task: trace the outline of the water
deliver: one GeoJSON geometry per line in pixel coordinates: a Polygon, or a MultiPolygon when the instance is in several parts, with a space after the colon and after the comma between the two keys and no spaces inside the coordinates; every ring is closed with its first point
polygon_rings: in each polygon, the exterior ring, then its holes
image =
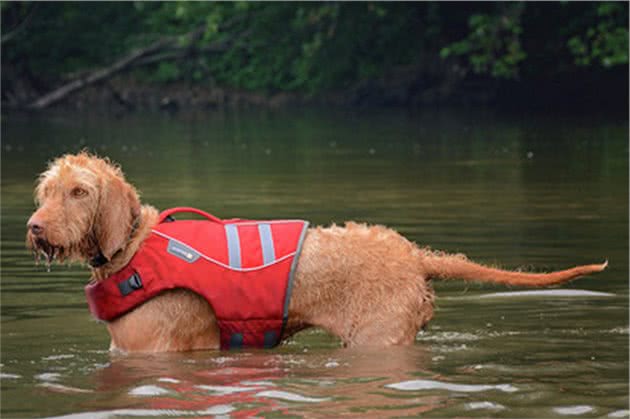
{"type": "Polygon", "coordinates": [[[2,347],[0,380],[3,418],[40,417],[97,418],[130,417],[405,417],[628,417],[628,122],[610,117],[569,117],[440,111],[408,114],[394,111],[355,113],[319,110],[288,112],[238,112],[176,115],[160,114],[115,117],[89,114],[8,115],[2,119],[2,347]],[[146,202],[161,208],[184,205],[203,208],[221,217],[275,218],[300,217],[319,225],[351,219],[388,225],[418,243],[453,252],[461,252],[478,261],[513,268],[548,270],[609,259],[610,269],[599,275],[580,279],[551,292],[519,293],[526,290],[452,281],[435,283],[438,296],[435,319],[412,347],[380,349],[341,349],[337,340],[318,330],[305,331],[275,350],[212,351],[139,356],[108,353],[108,337],[104,327],[89,317],[82,289],[87,280],[85,268],[57,266],[49,273],[35,265],[24,247],[24,225],[32,210],[33,182],[51,157],[88,147],[119,162],[146,202]]]}

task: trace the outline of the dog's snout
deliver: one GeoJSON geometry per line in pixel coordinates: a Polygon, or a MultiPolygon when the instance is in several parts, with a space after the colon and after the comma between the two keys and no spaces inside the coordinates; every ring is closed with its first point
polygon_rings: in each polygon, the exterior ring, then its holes
{"type": "Polygon", "coordinates": [[[35,217],[31,217],[27,223],[27,227],[35,236],[39,236],[43,234],[45,227],[43,221],[35,217]]]}

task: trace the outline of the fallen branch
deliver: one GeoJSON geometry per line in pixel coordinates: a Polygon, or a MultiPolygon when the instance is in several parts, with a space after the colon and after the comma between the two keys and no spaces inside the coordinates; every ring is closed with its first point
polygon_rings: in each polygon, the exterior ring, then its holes
{"type": "Polygon", "coordinates": [[[159,51],[152,55],[148,55],[140,59],[133,63],[133,67],[137,67],[152,64],[157,62],[178,59],[184,58],[189,55],[205,53],[219,53],[227,51],[230,45],[228,42],[215,45],[210,45],[206,47],[192,49],[188,47],[182,47],[165,51],[159,51]]]}
{"type": "MultiPolygon", "coordinates": [[[[87,73],[84,73],[76,79],[69,82],[49,92],[27,105],[28,109],[40,110],[60,101],[69,95],[90,85],[110,78],[116,74],[128,69],[172,59],[182,59],[195,54],[221,53],[227,50],[235,40],[246,37],[251,31],[247,30],[219,42],[199,48],[194,45],[202,38],[206,28],[205,26],[201,26],[183,36],[185,39],[184,46],[176,46],[178,37],[166,38],[155,42],[147,47],[134,51],[120,59],[110,66],[87,73]]],[[[239,20],[233,19],[223,26],[230,26],[239,20]]]]}
{"type": "MultiPolygon", "coordinates": [[[[83,72],[75,79],[47,93],[23,107],[34,110],[41,110],[64,99],[69,95],[95,83],[106,80],[118,73],[135,67],[173,59],[181,59],[194,54],[207,53],[218,53],[226,51],[235,40],[249,36],[250,30],[246,30],[214,44],[199,48],[195,45],[202,39],[207,27],[204,23],[183,36],[170,37],[159,40],[144,48],[138,49],[128,54],[110,66],[87,73],[83,72]],[[177,46],[180,42],[183,37],[183,46],[177,46]]],[[[246,19],[247,15],[237,15],[229,19],[220,26],[219,31],[227,30],[246,19]]]]}
{"type": "Polygon", "coordinates": [[[104,80],[127,68],[141,58],[160,50],[170,43],[172,40],[160,40],[144,48],[136,50],[117,61],[108,67],[94,71],[86,76],[70,82],[42,96],[27,106],[29,109],[39,110],[43,109],[61,100],[70,94],[97,82],[104,80]]]}
{"type": "Polygon", "coordinates": [[[1,44],[4,44],[12,39],[29,26],[33,16],[38,7],[37,3],[33,3],[33,4],[25,18],[7,33],[1,36],[0,41],[1,44]]]}

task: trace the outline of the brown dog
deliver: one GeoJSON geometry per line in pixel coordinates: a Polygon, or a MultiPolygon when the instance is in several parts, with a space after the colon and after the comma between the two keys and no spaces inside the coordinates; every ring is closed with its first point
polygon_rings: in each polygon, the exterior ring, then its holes
{"type": "MultiPolygon", "coordinates": [[[[605,269],[608,263],[582,266],[547,274],[536,274],[506,271],[475,264],[461,255],[451,255],[419,248],[392,230],[381,226],[369,226],[349,222],[344,227],[314,228],[308,230],[296,269],[288,319],[283,339],[309,326],[320,327],[337,336],[348,346],[363,345],[387,346],[413,343],[418,330],[432,319],[434,294],[430,280],[434,278],[456,278],[528,286],[544,286],[556,284],[605,269]]],[[[122,269],[130,260],[157,221],[158,211],[152,206],[140,204],[137,192],[125,179],[121,169],[105,160],[83,152],[76,155],[66,155],[54,161],[40,177],[35,193],[38,208],[28,222],[27,245],[38,255],[43,254],[48,262],[68,260],[89,261],[99,254],[108,262],[92,271],[93,280],[98,281],[122,269]]],[[[219,333],[212,308],[207,301],[191,291],[180,289],[163,293],[107,325],[112,340],[111,347],[127,351],[181,351],[219,347],[219,333]]]]}

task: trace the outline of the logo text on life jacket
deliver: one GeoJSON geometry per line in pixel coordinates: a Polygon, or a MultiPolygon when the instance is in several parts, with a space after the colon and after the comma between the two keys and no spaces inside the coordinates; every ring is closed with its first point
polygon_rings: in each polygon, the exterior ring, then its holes
{"type": "Polygon", "coordinates": [[[189,247],[179,242],[173,240],[169,240],[167,249],[168,253],[181,259],[187,262],[192,263],[196,261],[200,256],[196,251],[189,247]]]}

